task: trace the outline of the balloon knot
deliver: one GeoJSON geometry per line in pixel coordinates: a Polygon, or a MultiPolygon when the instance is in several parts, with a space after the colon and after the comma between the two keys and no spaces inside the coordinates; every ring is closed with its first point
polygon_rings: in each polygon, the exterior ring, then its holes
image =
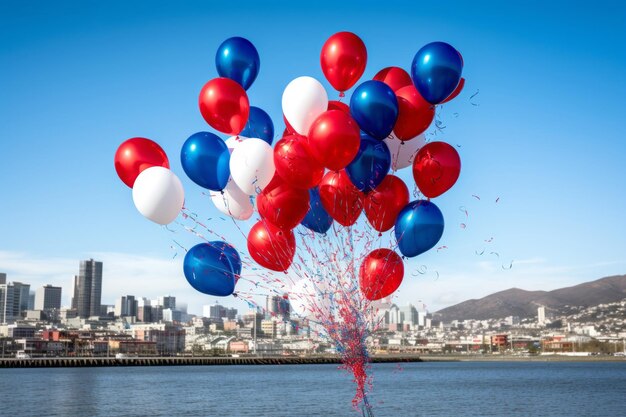
{"type": "Polygon", "coordinates": [[[223,196],[224,194],[224,190],[220,190],[220,192],[223,196]]]}
{"type": "Polygon", "coordinates": [[[341,98],[345,97],[345,92],[341,91],[339,93],[339,97],[341,98]]]}
{"type": "Polygon", "coordinates": [[[378,236],[381,237],[382,237],[382,232],[379,232],[378,236]]]}
{"type": "Polygon", "coordinates": [[[405,143],[402,139],[401,144],[401,145],[405,145],[405,143]]]}

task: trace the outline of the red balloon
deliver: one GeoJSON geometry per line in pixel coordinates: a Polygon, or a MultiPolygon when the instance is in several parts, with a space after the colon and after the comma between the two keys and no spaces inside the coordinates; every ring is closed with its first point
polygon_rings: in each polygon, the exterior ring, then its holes
{"type": "Polygon", "coordinates": [[[409,192],[407,187],[401,179],[393,175],[387,175],[380,184],[376,188],[366,195],[364,202],[364,208],[366,216],[373,228],[380,232],[385,232],[393,227],[399,213],[409,202],[409,192]]]}
{"type": "Polygon", "coordinates": [[[327,110],[337,110],[342,111],[347,114],[350,115],[350,109],[348,105],[342,102],[334,100],[332,100],[328,102],[328,106],[327,110]]]}
{"type": "Polygon", "coordinates": [[[298,189],[291,187],[277,175],[275,175],[271,181],[257,197],[257,206],[259,214],[270,223],[282,229],[290,230],[296,227],[305,217],[309,209],[309,192],[304,189],[298,189]]]}
{"type": "Polygon", "coordinates": [[[283,137],[288,135],[297,134],[297,133],[289,123],[284,115],[283,114],[283,119],[286,127],[283,133],[283,137]]]}
{"type": "Polygon", "coordinates": [[[456,88],[445,100],[438,104],[442,104],[450,101],[458,96],[462,91],[464,87],[465,83],[465,79],[461,78],[459,83],[456,88]]]}
{"type": "Polygon", "coordinates": [[[238,135],[244,128],[248,120],[249,114],[249,101],[245,90],[236,82],[230,79],[221,77],[213,79],[206,83],[200,92],[199,101],[200,112],[207,123],[218,131],[232,135],[238,135]]]}
{"type": "Polygon", "coordinates": [[[373,251],[368,254],[361,265],[359,272],[359,279],[361,291],[368,300],[377,300],[385,297],[395,292],[402,282],[404,274],[404,267],[401,257],[395,252],[389,249],[381,248],[373,251]]]}
{"type": "Polygon", "coordinates": [[[321,201],[324,208],[332,218],[344,226],[349,226],[355,223],[361,213],[363,205],[363,193],[357,189],[346,174],[345,169],[337,172],[328,171],[318,186],[321,201]]]}
{"type": "Polygon", "coordinates": [[[359,151],[360,139],[360,132],[358,124],[349,115],[339,110],[331,110],[323,113],[314,121],[309,130],[308,135],[308,142],[312,155],[323,165],[332,170],[337,171],[345,167],[352,161],[359,151]]]}
{"type": "Polygon", "coordinates": [[[364,43],[358,36],[350,32],[338,32],[330,37],[323,45],[320,58],[321,66],[325,77],[336,90],[343,92],[351,88],[358,80],[362,75],[365,69],[367,58],[367,51],[364,43]]]}
{"type": "Polygon", "coordinates": [[[398,118],[394,127],[394,132],[397,138],[405,141],[414,138],[425,131],[433,121],[435,113],[435,108],[423,98],[414,86],[411,85],[403,87],[396,91],[399,108],[398,118]]]}
{"type": "Polygon", "coordinates": [[[137,176],[144,170],[153,166],[161,166],[169,169],[169,162],[166,154],[162,148],[155,142],[149,139],[139,137],[135,137],[127,140],[120,145],[115,153],[114,162],[116,171],[119,177],[128,187],[132,188],[137,176]]]}
{"type": "Polygon", "coordinates": [[[416,183],[421,192],[428,198],[434,198],[442,194],[451,188],[455,183],[460,175],[461,163],[459,155],[455,148],[444,142],[431,142],[422,147],[418,152],[413,163],[413,175],[416,183]]]}
{"type": "Polygon", "coordinates": [[[293,187],[307,190],[318,185],[324,174],[324,168],[312,155],[308,145],[306,137],[299,135],[288,135],[277,142],[274,149],[274,160],[276,171],[284,181],[293,187]]]}
{"type": "Polygon", "coordinates": [[[254,225],[249,232],[247,244],[250,255],[258,264],[268,269],[276,271],[286,271],[291,264],[295,253],[296,244],[294,235],[291,230],[283,230],[265,221],[261,220],[254,225]]]}
{"type": "Polygon", "coordinates": [[[413,85],[412,80],[410,76],[406,71],[401,68],[397,67],[386,67],[380,71],[374,76],[373,80],[384,82],[386,84],[395,92],[401,88],[406,86],[413,85]]]}

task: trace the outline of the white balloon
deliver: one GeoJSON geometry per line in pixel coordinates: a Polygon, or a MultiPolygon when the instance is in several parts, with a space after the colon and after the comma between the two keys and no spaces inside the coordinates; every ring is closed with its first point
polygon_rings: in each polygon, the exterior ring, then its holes
{"type": "Polygon", "coordinates": [[[328,95],[322,84],[314,78],[306,76],[302,76],[295,79],[290,82],[285,89],[282,96],[282,108],[284,116],[296,132],[302,135],[307,135],[310,127],[318,116],[327,110],[328,106],[328,95]]]}
{"type": "Polygon", "coordinates": [[[132,194],[134,203],[138,211],[145,217],[152,221],[162,225],[168,224],[174,220],[182,208],[184,203],[184,191],[182,183],[179,179],[171,170],[158,166],[154,166],[146,169],[139,174],[133,186],[132,194]]]}
{"type": "Polygon", "coordinates": [[[313,314],[313,310],[316,294],[315,288],[311,280],[305,278],[299,280],[293,285],[289,294],[289,301],[291,309],[299,316],[306,317],[313,314]]]}
{"type": "Polygon", "coordinates": [[[226,144],[228,148],[230,153],[232,154],[233,150],[241,143],[248,138],[243,136],[232,136],[225,140],[225,144],[226,144]]]}
{"type": "Polygon", "coordinates": [[[331,302],[330,291],[327,286],[321,283],[317,284],[313,282],[310,278],[303,278],[294,283],[289,293],[289,300],[292,310],[298,315],[302,317],[312,316],[321,319],[326,319],[330,317],[332,301],[331,302]]]}
{"type": "Polygon", "coordinates": [[[273,154],[273,150],[267,142],[257,138],[249,138],[238,144],[232,152],[230,162],[231,178],[243,192],[249,195],[256,194],[257,188],[261,190],[268,185],[274,175],[275,169],[273,154]]]}
{"type": "Polygon", "coordinates": [[[424,134],[421,134],[414,138],[403,142],[392,133],[391,137],[385,138],[384,141],[388,146],[391,156],[391,168],[395,171],[412,165],[415,156],[421,147],[423,147],[426,143],[426,139],[424,134]]]}
{"type": "Polygon", "coordinates": [[[250,200],[250,196],[243,192],[231,178],[228,182],[222,193],[214,191],[210,192],[211,199],[217,209],[223,213],[238,220],[247,220],[252,216],[254,208],[250,200]]]}

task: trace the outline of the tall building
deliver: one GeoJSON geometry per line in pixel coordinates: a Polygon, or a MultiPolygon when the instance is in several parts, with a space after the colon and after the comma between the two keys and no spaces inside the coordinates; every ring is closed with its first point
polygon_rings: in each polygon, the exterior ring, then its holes
{"type": "Polygon", "coordinates": [[[419,320],[418,313],[417,309],[411,304],[407,305],[409,306],[404,307],[400,307],[398,311],[400,318],[399,323],[404,324],[408,324],[413,326],[418,325],[419,320]]]}
{"type": "Polygon", "coordinates": [[[79,275],[75,276],[74,287],[74,296],[72,300],[72,308],[77,310],[78,317],[85,318],[92,316],[99,316],[101,312],[102,267],[102,262],[98,262],[91,259],[82,261],[80,263],[79,275]]]}
{"type": "Polygon", "coordinates": [[[116,301],[115,306],[114,315],[117,317],[127,317],[125,316],[135,317],[137,316],[138,302],[133,295],[127,295],[121,297],[116,301]]]}
{"type": "Polygon", "coordinates": [[[214,305],[210,306],[209,311],[209,318],[214,319],[220,319],[226,316],[226,311],[225,307],[216,302],[214,305]]]}
{"type": "Polygon", "coordinates": [[[6,284],[0,284],[0,323],[11,323],[20,318],[22,313],[28,309],[28,302],[30,289],[30,285],[18,282],[13,282],[6,284]]]}
{"type": "Polygon", "coordinates": [[[0,285],[6,284],[6,273],[0,273],[0,285]]]}
{"type": "Polygon", "coordinates": [[[14,285],[15,291],[19,293],[16,297],[16,303],[14,307],[14,314],[16,317],[20,317],[22,312],[28,310],[28,304],[30,292],[30,284],[26,284],[19,282],[13,282],[13,287],[14,285]]]}
{"type": "Polygon", "coordinates": [[[157,305],[162,306],[164,310],[165,309],[172,309],[172,310],[176,309],[176,298],[175,296],[171,296],[167,295],[169,296],[161,296],[157,298],[157,305]]]}
{"type": "Polygon", "coordinates": [[[14,321],[14,317],[13,313],[14,309],[14,302],[15,294],[13,286],[10,284],[0,284],[0,324],[12,323],[14,321]]]}
{"type": "Polygon", "coordinates": [[[290,305],[288,300],[281,296],[276,295],[272,296],[267,296],[266,301],[266,310],[270,316],[280,318],[284,320],[288,320],[290,315],[290,305]]]}
{"type": "Polygon", "coordinates": [[[538,308],[538,324],[541,325],[545,325],[546,323],[546,317],[545,310],[545,306],[541,306],[539,307],[538,308]]]}
{"type": "Polygon", "coordinates": [[[37,289],[35,295],[34,309],[37,310],[42,310],[40,311],[55,309],[60,310],[61,304],[62,288],[50,285],[46,285],[37,289]]]}
{"type": "Polygon", "coordinates": [[[35,308],[35,298],[36,294],[34,291],[30,291],[29,293],[28,306],[28,310],[34,310],[35,308]]]}

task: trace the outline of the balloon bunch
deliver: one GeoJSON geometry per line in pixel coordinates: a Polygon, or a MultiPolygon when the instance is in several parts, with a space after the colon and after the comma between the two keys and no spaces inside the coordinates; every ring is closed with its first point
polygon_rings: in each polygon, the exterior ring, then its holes
{"type": "MultiPolygon", "coordinates": [[[[288,272],[302,279],[292,281],[288,296],[295,310],[320,322],[337,347],[358,384],[357,399],[364,401],[367,355],[364,342],[376,311],[371,302],[390,296],[400,287],[404,274],[404,262],[396,249],[405,257],[413,257],[434,248],[444,232],[443,213],[430,199],[440,196],[453,186],[460,174],[460,158],[454,147],[442,142],[426,143],[424,134],[435,117],[436,106],[457,97],[466,82],[461,76],[463,61],[460,53],[446,42],[425,44],[414,57],[410,74],[398,67],[384,68],[371,79],[356,85],[366,69],[367,51],[364,42],[352,32],[339,32],[330,37],[322,47],[320,62],[325,78],[339,93],[339,101],[329,100],[324,86],[316,79],[305,75],[290,81],[282,93],[282,111],[286,129],[272,149],[274,127],[269,115],[259,108],[250,106],[246,91],[258,76],[260,66],[259,53],[250,41],[237,37],[225,40],[218,49],[215,62],[219,76],[206,83],[199,94],[199,111],[207,123],[216,130],[230,136],[226,141],[209,131],[191,134],[181,148],[182,169],[194,183],[209,190],[215,208],[236,220],[249,220],[256,208],[260,217],[247,234],[247,251],[255,263],[271,271],[288,272]],[[408,186],[392,172],[411,166],[418,190],[427,198],[410,201],[408,186]],[[390,240],[388,248],[375,247],[374,241],[393,228],[395,242],[390,240]],[[363,210],[373,233],[352,230],[363,210]],[[301,245],[306,254],[297,254],[295,229],[302,224],[301,245]],[[355,86],[348,105],[340,101],[346,91],[355,86]]],[[[123,143],[116,154],[116,170],[123,181],[132,188],[136,206],[143,215],[162,225],[172,221],[183,205],[183,191],[178,180],[168,169],[168,160],[161,148],[150,140],[135,138],[123,143]],[[158,170],[159,174],[145,175],[152,170],[158,170]]],[[[184,277],[199,292],[220,296],[232,295],[243,265],[236,248],[220,240],[195,245],[184,257],[184,277]]]]}
{"type": "Polygon", "coordinates": [[[178,215],[183,206],[184,200],[184,191],[181,181],[169,168],[169,160],[163,149],[155,142],[146,138],[136,137],[127,140],[120,145],[115,153],[114,162],[116,171],[121,180],[132,189],[132,197],[137,210],[148,219],[162,225],[172,222],[178,215]]]}

